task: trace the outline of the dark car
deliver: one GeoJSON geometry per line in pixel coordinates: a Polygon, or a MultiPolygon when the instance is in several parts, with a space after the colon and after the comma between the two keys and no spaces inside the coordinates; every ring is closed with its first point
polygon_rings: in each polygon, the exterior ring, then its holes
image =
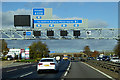
{"type": "Polygon", "coordinates": [[[110,57],[108,56],[103,56],[102,59],[104,61],[110,61],[110,57]]]}
{"type": "Polygon", "coordinates": [[[82,57],[77,58],[81,61],[85,62],[85,59],[82,57]]]}
{"type": "Polygon", "coordinates": [[[101,61],[102,61],[102,58],[101,57],[97,57],[96,60],[101,61]]]}
{"type": "Polygon", "coordinates": [[[7,58],[7,60],[12,60],[14,58],[10,55],[8,55],[7,58]]]}
{"type": "Polygon", "coordinates": [[[71,60],[75,60],[75,58],[73,57],[71,57],[71,60]]]}
{"type": "Polygon", "coordinates": [[[88,57],[87,60],[95,60],[94,57],[88,57]]]}

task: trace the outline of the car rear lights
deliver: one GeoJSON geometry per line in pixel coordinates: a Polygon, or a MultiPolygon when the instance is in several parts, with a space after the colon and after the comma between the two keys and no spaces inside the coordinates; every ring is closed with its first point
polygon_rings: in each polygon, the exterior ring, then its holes
{"type": "Polygon", "coordinates": [[[38,64],[39,66],[43,64],[41,63],[38,64]]]}
{"type": "Polygon", "coordinates": [[[50,65],[55,65],[55,63],[50,63],[50,65]]]}

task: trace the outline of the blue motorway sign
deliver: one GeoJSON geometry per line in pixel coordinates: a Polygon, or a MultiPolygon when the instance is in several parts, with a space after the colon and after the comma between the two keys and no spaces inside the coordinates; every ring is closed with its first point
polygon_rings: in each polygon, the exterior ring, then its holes
{"type": "Polygon", "coordinates": [[[54,27],[54,25],[52,24],[50,24],[49,27],[54,27]]]}
{"type": "Polygon", "coordinates": [[[26,35],[29,35],[27,36],[31,35],[31,32],[26,32],[26,35]]]}
{"type": "Polygon", "coordinates": [[[36,16],[36,19],[41,19],[41,16],[36,16]]]}
{"type": "Polygon", "coordinates": [[[82,23],[82,20],[34,20],[34,23],[45,23],[43,24],[48,23],[82,23]]]}
{"type": "Polygon", "coordinates": [[[61,27],[67,27],[67,25],[66,24],[62,24],[61,27]]]}
{"type": "Polygon", "coordinates": [[[44,9],[33,9],[33,15],[44,15],[44,9]]]}
{"type": "Polygon", "coordinates": [[[43,25],[38,25],[40,24],[36,25],[36,27],[41,27],[43,25]]]}
{"type": "Polygon", "coordinates": [[[79,27],[79,24],[74,24],[74,27],[79,27]]]}
{"type": "Polygon", "coordinates": [[[50,51],[50,53],[55,53],[55,51],[50,51]]]}
{"type": "Polygon", "coordinates": [[[25,48],[25,51],[29,51],[29,48],[25,48]]]}

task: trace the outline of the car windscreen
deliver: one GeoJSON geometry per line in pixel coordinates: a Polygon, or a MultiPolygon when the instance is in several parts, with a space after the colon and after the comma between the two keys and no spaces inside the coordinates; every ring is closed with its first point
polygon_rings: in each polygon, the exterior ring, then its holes
{"type": "Polygon", "coordinates": [[[39,62],[53,62],[53,59],[43,59],[39,62]]]}

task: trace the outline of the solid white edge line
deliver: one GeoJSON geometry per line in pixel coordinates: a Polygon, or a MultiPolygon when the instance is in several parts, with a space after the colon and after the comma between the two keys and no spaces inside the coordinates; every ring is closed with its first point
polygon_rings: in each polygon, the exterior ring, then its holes
{"type": "Polygon", "coordinates": [[[29,72],[29,73],[19,76],[22,77],[32,74],[34,72],[29,72]]]}
{"type": "Polygon", "coordinates": [[[17,70],[18,69],[14,69],[6,71],[7,72],[9,72],[17,70]]]}
{"type": "Polygon", "coordinates": [[[93,67],[86,63],[82,62],[80,63],[83,63],[89,67],[97,71],[107,77],[113,80],[115,80],[115,79],[101,71],[93,67]]]}

